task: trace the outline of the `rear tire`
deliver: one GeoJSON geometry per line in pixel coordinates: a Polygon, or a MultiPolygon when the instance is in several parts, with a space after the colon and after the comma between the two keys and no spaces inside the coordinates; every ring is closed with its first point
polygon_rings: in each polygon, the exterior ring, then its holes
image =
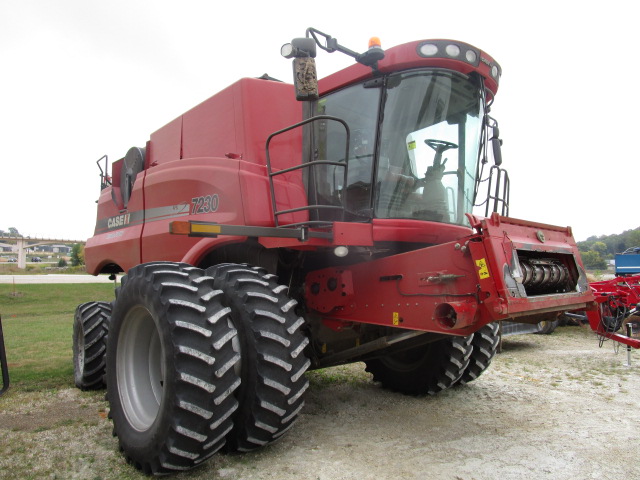
{"type": "Polygon", "coordinates": [[[563,327],[568,325],[569,323],[569,317],[563,314],[561,314],[558,318],[558,326],[563,327]]]}
{"type": "Polygon", "coordinates": [[[384,388],[410,395],[433,395],[452,386],[458,381],[469,364],[469,359],[472,349],[471,344],[472,336],[464,337],[452,336],[429,344],[379,358],[366,361],[366,371],[373,373],[373,380],[381,383],[384,388]]]}
{"type": "Polygon", "coordinates": [[[546,334],[546,335],[550,334],[554,332],[558,326],[559,322],[560,321],[556,320],[550,321],[547,320],[539,322],[538,327],[539,325],[539,330],[536,334],[546,334]]]}
{"type": "Polygon", "coordinates": [[[497,351],[500,339],[499,334],[499,324],[495,322],[486,325],[473,334],[472,343],[471,341],[472,349],[469,364],[458,381],[459,384],[464,385],[478,378],[489,366],[497,351]]]}
{"type": "Polygon", "coordinates": [[[205,276],[203,271],[185,264],[159,262],[140,265],[131,269],[118,290],[113,309],[110,336],[107,348],[107,396],[115,434],[128,461],[147,474],[164,474],[192,468],[207,459],[224,445],[226,435],[232,428],[232,414],[239,406],[233,394],[241,381],[234,370],[240,358],[231,346],[237,333],[229,321],[229,310],[220,303],[221,292],[213,289],[213,278],[205,276]]]}
{"type": "Polygon", "coordinates": [[[87,390],[104,388],[105,360],[106,348],[109,325],[109,321],[111,314],[111,304],[107,302],[88,302],[80,305],[76,308],[73,327],[73,356],[75,385],[82,390],[87,390]]]}
{"type": "Polygon", "coordinates": [[[310,340],[299,329],[305,322],[295,314],[296,301],[287,296],[287,287],[277,284],[275,276],[269,274],[263,269],[246,265],[224,264],[207,269],[207,274],[215,278],[214,286],[224,292],[224,302],[231,310],[231,319],[239,334],[237,347],[241,354],[241,385],[236,394],[240,406],[234,418],[234,429],[227,438],[227,449],[231,451],[250,451],[279,439],[295,422],[304,404],[303,395],[309,384],[304,374],[311,362],[303,352],[310,340]]]}

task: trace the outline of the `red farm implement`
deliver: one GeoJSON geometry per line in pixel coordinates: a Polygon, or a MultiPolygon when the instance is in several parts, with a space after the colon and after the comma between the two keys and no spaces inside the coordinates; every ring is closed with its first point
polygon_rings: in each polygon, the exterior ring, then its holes
{"type": "Polygon", "coordinates": [[[629,275],[625,276],[619,276],[609,280],[594,282],[589,283],[594,296],[595,304],[585,312],[579,312],[567,313],[566,315],[583,321],[588,320],[590,326],[602,340],[611,339],[634,348],[640,348],[640,339],[631,337],[631,325],[635,317],[639,313],[638,306],[640,302],[640,275],[629,275]],[[626,322],[628,326],[627,335],[618,333],[626,322]]]}

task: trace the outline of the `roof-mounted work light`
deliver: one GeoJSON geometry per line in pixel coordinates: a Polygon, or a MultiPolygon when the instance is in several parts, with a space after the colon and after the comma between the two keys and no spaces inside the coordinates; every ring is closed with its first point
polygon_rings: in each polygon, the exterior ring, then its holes
{"type": "Polygon", "coordinates": [[[428,40],[418,45],[417,50],[418,55],[424,58],[438,58],[458,60],[463,61],[476,67],[483,63],[489,67],[491,76],[498,84],[501,74],[501,70],[499,65],[494,61],[482,57],[480,50],[470,45],[460,42],[445,40],[428,40]]]}
{"type": "Polygon", "coordinates": [[[290,43],[284,44],[281,48],[281,55],[286,58],[299,58],[308,57],[315,58],[316,54],[316,42],[311,38],[296,38],[290,43]]]}

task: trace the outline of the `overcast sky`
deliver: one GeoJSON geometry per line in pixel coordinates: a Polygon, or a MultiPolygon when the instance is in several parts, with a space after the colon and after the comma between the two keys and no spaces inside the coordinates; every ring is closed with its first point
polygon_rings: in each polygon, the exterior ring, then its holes
{"type": "MultiPolygon", "coordinates": [[[[279,55],[281,45],[303,34],[310,25],[336,37],[341,44],[358,51],[365,50],[370,36],[379,36],[385,48],[409,41],[430,38],[453,38],[472,44],[492,55],[503,67],[503,77],[493,110],[504,141],[503,158],[511,179],[511,216],[574,228],[578,241],[592,235],[617,233],[640,226],[636,196],[640,174],[637,151],[630,142],[640,136],[640,97],[633,86],[639,75],[637,15],[630,11],[632,2],[552,1],[521,2],[511,1],[340,1],[298,2],[290,0],[220,2],[199,0],[161,1],[123,0],[0,0],[0,230],[15,227],[25,235],[85,239],[93,234],[99,186],[97,159],[107,153],[112,161],[122,157],[131,146],[143,146],[153,131],[240,78],[267,74],[290,82],[292,64],[279,55]]],[[[318,73],[321,78],[352,63],[349,56],[319,52],[318,73]]]]}

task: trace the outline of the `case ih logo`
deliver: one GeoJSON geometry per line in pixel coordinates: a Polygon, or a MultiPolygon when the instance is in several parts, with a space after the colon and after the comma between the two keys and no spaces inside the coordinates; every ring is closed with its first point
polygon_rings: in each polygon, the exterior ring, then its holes
{"type": "Polygon", "coordinates": [[[110,229],[124,226],[130,223],[130,215],[129,213],[127,214],[123,214],[118,216],[112,217],[107,220],[107,228],[110,229]]]}

